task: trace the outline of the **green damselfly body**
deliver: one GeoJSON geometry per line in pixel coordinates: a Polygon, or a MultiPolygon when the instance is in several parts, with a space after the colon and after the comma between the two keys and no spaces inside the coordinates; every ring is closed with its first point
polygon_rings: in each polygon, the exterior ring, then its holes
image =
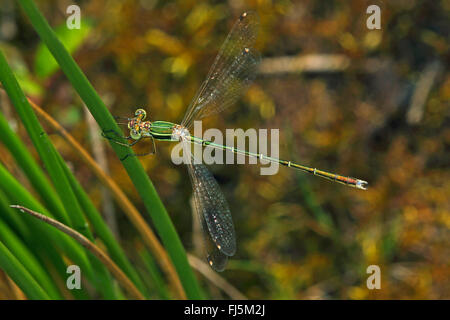
{"type": "MultiPolygon", "coordinates": [[[[135,141],[124,145],[131,146],[146,138],[153,140],[182,142],[186,145],[196,144],[257,158],[300,170],[326,179],[359,189],[366,190],[367,185],[366,181],[320,170],[289,161],[267,156],[261,153],[255,153],[216,143],[191,135],[189,131],[195,121],[220,112],[234,103],[248,85],[253,81],[260,58],[258,51],[253,48],[257,32],[258,18],[256,14],[252,12],[243,13],[233,27],[221,48],[206,78],[189,106],[181,124],[177,124],[165,121],[149,121],[146,117],[146,111],[142,109],[137,109],[133,117],[125,118],[130,134],[127,138],[135,141]]],[[[212,268],[217,271],[223,271],[229,258],[236,253],[236,237],[233,223],[228,205],[216,181],[205,165],[194,161],[188,161],[187,166],[193,189],[194,201],[194,207],[200,219],[207,248],[207,259],[212,268]]],[[[108,138],[119,144],[123,143],[104,135],[108,138]]],[[[183,152],[191,152],[186,147],[183,152]]]]}

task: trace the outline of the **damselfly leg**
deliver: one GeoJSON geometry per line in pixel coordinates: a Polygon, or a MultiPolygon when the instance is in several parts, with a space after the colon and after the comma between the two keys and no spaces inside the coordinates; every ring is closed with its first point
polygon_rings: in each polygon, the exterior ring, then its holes
{"type": "Polygon", "coordinates": [[[150,152],[135,154],[128,154],[123,158],[120,160],[123,161],[129,156],[139,156],[137,157],[152,155],[156,154],[156,147],[155,142],[153,138],[154,137],[143,137],[138,140],[138,141],[142,141],[142,139],[146,138],[150,138],[152,142],[152,150],[150,152]]]}
{"type": "Polygon", "coordinates": [[[144,139],[151,139],[152,143],[152,150],[149,152],[136,154],[132,154],[130,153],[126,155],[122,158],[119,160],[123,161],[130,156],[143,156],[152,155],[156,153],[156,146],[153,137],[149,136],[142,136],[138,139],[130,143],[126,143],[119,141],[112,137],[107,135],[107,133],[113,133],[117,138],[128,139],[132,139],[132,137],[130,136],[124,137],[119,134],[115,130],[111,129],[111,130],[104,131],[102,132],[102,136],[111,141],[117,144],[128,147],[131,147],[135,145],[144,139]]]}

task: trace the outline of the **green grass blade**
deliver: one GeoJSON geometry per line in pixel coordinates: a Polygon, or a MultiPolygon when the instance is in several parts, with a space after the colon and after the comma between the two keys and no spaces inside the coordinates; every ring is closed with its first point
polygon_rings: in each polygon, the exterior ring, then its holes
{"type": "MultiPolygon", "coordinates": [[[[55,186],[56,191],[60,198],[69,217],[65,219],[65,223],[84,235],[92,241],[93,237],[85,220],[79,204],[63,170],[64,164],[59,163],[57,153],[48,137],[43,130],[13,74],[8,65],[2,53],[0,51],[0,79],[8,95],[12,101],[28,132],[55,186]]],[[[93,264],[93,269],[96,273],[92,279],[105,298],[111,299],[116,298],[114,286],[108,271],[95,257],[88,253],[89,258],[93,264]]]]}
{"type": "Polygon", "coordinates": [[[147,272],[149,273],[152,287],[154,287],[160,299],[170,299],[170,295],[165,284],[161,273],[157,265],[152,257],[146,249],[146,248],[142,247],[139,251],[139,255],[144,263],[147,272]]]}
{"type": "Polygon", "coordinates": [[[32,276],[13,254],[9,251],[7,247],[0,241],[0,268],[4,270],[8,275],[21,289],[25,293],[27,297],[31,299],[42,300],[47,300],[51,298],[48,295],[36,281],[32,276]]]}
{"type": "MultiPolygon", "coordinates": [[[[57,247],[61,247],[67,255],[75,264],[79,265],[86,277],[92,281],[94,278],[92,267],[88,260],[84,249],[76,242],[68,236],[59,232],[50,226],[41,223],[32,217],[24,216],[22,218],[32,230],[32,235],[36,237],[33,241],[47,241],[50,246],[57,247]]],[[[13,204],[19,204],[48,216],[53,217],[26,189],[0,164],[0,188],[5,193],[9,200],[8,205],[13,204]]]]}
{"type": "Polygon", "coordinates": [[[89,232],[88,228],[80,207],[60,164],[56,155],[56,151],[47,135],[40,124],[18,83],[12,71],[9,67],[2,52],[0,50],[0,79],[5,89],[21,119],[38,153],[48,172],[67,214],[61,213],[62,222],[78,231],[88,237],[92,237],[89,232]]]}
{"type": "MultiPolygon", "coordinates": [[[[20,117],[33,143],[49,173],[54,183],[56,181],[55,187],[65,199],[66,197],[63,193],[66,187],[57,176],[58,174],[57,169],[60,168],[53,156],[53,152],[48,152],[49,148],[50,142],[39,122],[36,116],[33,112],[15,77],[10,69],[2,52],[0,50],[0,80],[20,117]]],[[[67,224],[72,225],[71,221],[66,211],[62,211],[54,212],[60,220],[67,224]]]]}
{"type": "MultiPolygon", "coordinates": [[[[50,226],[43,224],[35,219],[26,216],[22,218],[32,226],[34,230],[31,242],[37,243],[38,247],[45,251],[46,255],[54,256],[54,253],[50,252],[54,247],[59,248],[72,260],[73,264],[79,265],[83,273],[100,293],[107,299],[114,299],[118,298],[118,289],[109,273],[104,265],[94,256],[90,252],[86,253],[84,249],[74,240],[68,236],[59,232],[50,226]]],[[[4,190],[10,200],[8,204],[19,204],[44,214],[51,217],[53,216],[33,198],[9,173],[4,167],[0,165],[0,189],[4,190]]],[[[58,269],[58,273],[63,275],[63,279],[67,277],[65,267],[64,270],[58,269]]]]}
{"type": "MultiPolygon", "coordinates": [[[[18,163],[24,171],[35,189],[46,202],[52,212],[55,211],[63,211],[64,209],[55,192],[40,169],[23,144],[20,140],[10,128],[4,117],[0,113],[0,130],[3,133],[0,138],[18,163]]],[[[102,291],[105,298],[114,298],[117,296],[113,293],[116,291],[111,283],[111,278],[105,267],[98,262],[95,262],[95,257],[90,257],[93,264],[95,263],[94,270],[100,274],[93,277],[97,283],[96,287],[102,291]]],[[[60,163],[62,168],[66,167],[64,163],[60,163]]],[[[86,232],[90,237],[91,236],[90,232],[86,232]]]]}
{"type": "Polygon", "coordinates": [[[6,195],[0,187],[0,205],[3,209],[1,212],[0,220],[1,219],[4,221],[18,234],[23,238],[29,239],[31,237],[31,233],[30,229],[22,219],[9,207],[10,203],[6,195]]]}
{"type": "MultiPolygon", "coordinates": [[[[137,272],[132,266],[122,249],[114,237],[114,236],[88,196],[68,168],[64,165],[65,172],[74,191],[83,210],[94,229],[107,248],[111,257],[125,273],[142,293],[146,296],[148,296],[144,285],[137,272]]],[[[62,158],[60,156],[60,162],[63,162],[62,158]]]]}
{"type": "MultiPolygon", "coordinates": [[[[72,53],[78,49],[82,44],[89,34],[91,29],[91,22],[87,19],[81,19],[80,23],[84,27],[79,29],[68,29],[65,21],[55,29],[56,34],[63,39],[63,43],[70,53],[72,53]]],[[[54,72],[58,70],[59,66],[45,45],[46,44],[40,43],[36,51],[34,65],[34,70],[36,75],[41,78],[47,78],[53,74],[54,72]]]]}
{"type": "Polygon", "coordinates": [[[41,198],[50,211],[54,213],[56,217],[60,217],[59,212],[65,212],[64,208],[59,198],[55,195],[55,191],[42,171],[40,166],[36,162],[20,139],[10,127],[4,116],[0,112],[0,132],[2,132],[0,139],[9,151],[26,175],[36,192],[38,192],[41,198]]]}
{"type": "MultiPolygon", "coordinates": [[[[146,208],[150,215],[159,235],[173,262],[188,297],[192,299],[198,299],[202,298],[202,293],[194,274],[188,262],[185,251],[169,216],[151,181],[136,157],[129,157],[123,163],[126,170],[137,190],[146,208]]],[[[57,62],[80,96],[103,131],[112,129],[119,132],[118,126],[102,101],[86,77],[62,44],[58,39],[32,0],[19,0],[21,5],[36,31],[42,40],[47,46],[57,62]]],[[[120,158],[132,152],[130,148],[111,143],[111,146],[120,158]]]]}
{"type": "MultiPolygon", "coordinates": [[[[93,255],[89,252],[86,252],[94,272],[94,276],[92,279],[94,286],[95,284],[96,289],[100,291],[105,299],[118,299],[119,287],[115,285],[112,276],[104,265],[93,255]]],[[[53,153],[64,175],[60,180],[66,180],[69,185],[67,186],[73,194],[74,199],[68,200],[72,203],[76,203],[78,207],[73,214],[77,216],[79,223],[83,223],[83,227],[79,224],[78,231],[84,235],[93,242],[95,242],[94,238],[89,228],[77,199],[73,190],[69,183],[68,176],[73,174],[68,169],[66,164],[54,148],[52,144],[49,148],[49,152],[53,153]],[[68,171],[68,175],[64,174],[68,171]]]]}
{"type": "MultiPolygon", "coordinates": [[[[61,299],[61,296],[58,290],[53,283],[50,277],[36,258],[29,250],[14,232],[12,232],[8,226],[4,222],[0,220],[0,241],[12,252],[13,252],[19,261],[36,280],[39,284],[48,294],[51,299],[61,299]]],[[[3,211],[5,208],[0,207],[0,211],[3,211]]]]}

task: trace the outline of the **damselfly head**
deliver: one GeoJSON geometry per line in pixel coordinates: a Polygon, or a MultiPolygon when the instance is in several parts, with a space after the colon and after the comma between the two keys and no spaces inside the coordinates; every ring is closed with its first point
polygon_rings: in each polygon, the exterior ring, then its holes
{"type": "Polygon", "coordinates": [[[135,113],[133,118],[129,119],[128,124],[128,128],[130,131],[130,137],[136,140],[142,137],[142,125],[143,121],[146,117],[146,111],[143,109],[136,109],[135,113]]]}
{"type": "Polygon", "coordinates": [[[130,131],[130,137],[136,140],[140,138],[142,134],[141,126],[141,122],[139,119],[133,118],[132,119],[128,121],[128,128],[130,131]]]}

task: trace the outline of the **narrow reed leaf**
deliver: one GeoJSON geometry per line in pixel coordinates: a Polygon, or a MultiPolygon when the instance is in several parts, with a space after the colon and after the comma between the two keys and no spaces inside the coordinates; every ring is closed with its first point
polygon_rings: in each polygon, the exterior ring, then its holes
{"type": "MultiPolygon", "coordinates": [[[[83,210],[98,236],[106,246],[111,257],[133,282],[144,295],[147,295],[145,287],[136,270],[132,266],[128,259],[109,228],[93,204],[88,196],[70,171],[67,166],[63,166],[65,172],[74,191],[83,210]]],[[[63,160],[60,156],[58,161],[63,162],[63,160]]]]}
{"type": "MultiPolygon", "coordinates": [[[[62,297],[52,280],[38,260],[16,234],[14,234],[4,222],[0,220],[0,240],[10,251],[14,253],[17,258],[25,268],[35,279],[39,284],[47,293],[51,299],[61,299],[62,297]]],[[[0,212],[4,210],[4,208],[0,208],[0,212]]]]}
{"type": "MultiPolygon", "coordinates": [[[[189,299],[200,299],[202,294],[196,278],[188,262],[186,254],[180,239],[164,206],[147,174],[144,170],[138,159],[129,156],[123,164],[138,192],[172,260],[189,299]]],[[[112,116],[86,77],[59,40],[32,0],[20,0],[19,2],[41,39],[45,43],[67,77],[103,131],[112,130],[120,131],[112,116]]],[[[131,152],[131,149],[111,142],[111,146],[117,154],[120,159],[131,152]]]]}
{"type": "Polygon", "coordinates": [[[143,247],[139,250],[139,255],[144,263],[147,272],[150,274],[151,284],[156,290],[160,299],[170,299],[169,291],[168,291],[163,279],[162,275],[158,267],[153,258],[146,249],[147,248],[143,247]]]}
{"type": "MultiPolygon", "coordinates": [[[[6,145],[10,152],[26,174],[35,189],[45,201],[52,212],[64,212],[64,208],[61,203],[54,190],[47,180],[43,173],[21,141],[10,128],[4,117],[0,113],[0,129],[4,134],[1,135],[0,140],[6,145]]],[[[110,281],[111,279],[106,270],[100,263],[94,261],[91,263],[95,264],[94,269],[99,274],[93,278],[98,284],[97,286],[106,298],[112,298],[116,297],[114,288],[110,281]]],[[[92,237],[85,222],[83,228],[89,237],[92,237]]],[[[61,168],[65,167],[65,163],[61,163],[61,168]]],[[[79,227],[78,229],[83,229],[79,227]]]]}
{"type": "Polygon", "coordinates": [[[57,159],[55,153],[52,143],[44,131],[32,109],[7,63],[2,52],[0,52],[0,79],[5,89],[21,119],[53,182],[56,190],[65,208],[65,212],[61,214],[62,220],[68,224],[73,226],[83,232],[88,232],[87,226],[78,203],[57,159]]]}
{"type": "Polygon", "coordinates": [[[60,200],[56,195],[54,189],[41,169],[20,139],[10,127],[4,116],[0,112],[0,132],[3,132],[0,136],[0,141],[4,144],[26,175],[35,190],[40,196],[50,211],[54,213],[56,217],[60,218],[65,214],[65,210],[60,200]]]}
{"type": "Polygon", "coordinates": [[[21,289],[25,293],[27,297],[31,299],[42,300],[46,300],[50,299],[49,295],[46,293],[33,277],[12,253],[8,249],[0,240],[0,269],[3,269],[8,275],[21,289]]]}
{"type": "Polygon", "coordinates": [[[0,182],[0,208],[3,208],[0,212],[0,218],[10,226],[16,233],[21,235],[22,238],[29,239],[31,236],[31,232],[29,227],[22,219],[12,212],[12,210],[9,206],[9,201],[7,195],[3,192],[1,187],[2,185],[0,182]]]}
{"type": "MultiPolygon", "coordinates": [[[[33,219],[27,218],[29,219],[23,219],[31,230],[31,236],[34,241],[46,242],[50,246],[57,248],[61,248],[74,263],[80,266],[87,278],[91,281],[94,279],[92,267],[87,258],[85,251],[71,238],[58,232],[49,226],[38,223],[33,219]]],[[[27,207],[45,214],[51,217],[51,214],[25,189],[0,163],[0,189],[4,191],[9,200],[9,204],[14,203],[19,203],[27,207]]]]}
{"type": "MultiPolygon", "coordinates": [[[[79,204],[63,170],[64,164],[59,163],[57,153],[50,140],[44,131],[6,61],[2,53],[0,51],[0,79],[6,91],[11,99],[35,146],[49,174],[57,192],[64,206],[67,215],[63,215],[63,221],[91,239],[93,239],[79,204]]],[[[101,291],[106,298],[114,298],[116,297],[114,288],[109,276],[107,270],[92,257],[88,255],[89,259],[93,258],[93,269],[96,274],[91,279],[99,285],[95,286],[101,291]]]]}
{"type": "MultiPolygon", "coordinates": [[[[110,190],[120,207],[139,233],[143,242],[152,253],[164,272],[167,274],[167,278],[170,283],[170,287],[176,292],[176,297],[180,299],[186,299],[186,295],[177,273],[167,253],[157,238],[144,219],[130,200],[126,196],[119,187],[116,182],[112,180],[77,141],[54,119],[37,105],[28,100],[36,113],[56,132],[63,137],[73,150],[91,169],[98,178],[100,182],[104,184],[110,190]]],[[[89,220],[89,215],[81,199],[77,196],[89,220]]],[[[72,187],[77,195],[77,188],[69,177],[72,187]]]]}
{"type": "Polygon", "coordinates": [[[123,272],[104,252],[88,239],[80,233],[73,229],[49,217],[27,208],[19,205],[11,205],[10,207],[18,209],[22,212],[29,214],[34,217],[54,227],[68,235],[77,241],[99,259],[110,271],[117,279],[126,290],[136,299],[143,300],[144,298],[142,295],[134,285],[123,272]]]}

